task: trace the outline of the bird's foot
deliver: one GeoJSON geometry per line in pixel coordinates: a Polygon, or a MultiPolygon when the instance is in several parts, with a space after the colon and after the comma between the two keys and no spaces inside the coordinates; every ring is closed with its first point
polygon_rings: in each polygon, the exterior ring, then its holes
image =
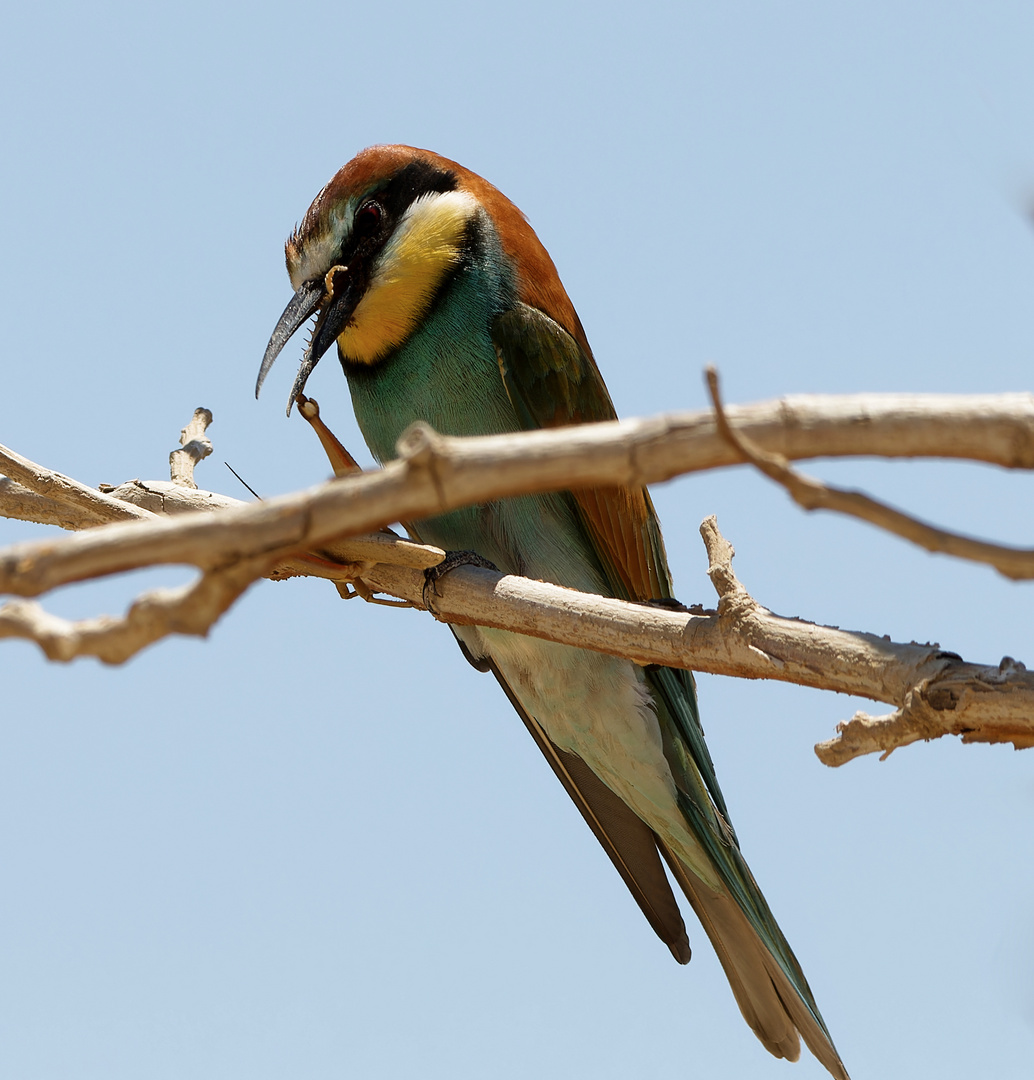
{"type": "Polygon", "coordinates": [[[687,606],[674,598],[652,598],[642,602],[646,606],[658,608],[674,612],[698,615],[711,615],[716,613],[712,610],[706,609],[699,603],[687,606]]]}
{"type": "Polygon", "coordinates": [[[308,398],[303,394],[299,394],[296,399],[299,406],[299,412],[313,429],[320,441],[336,477],[352,475],[363,471],[361,467],[320,417],[319,405],[314,399],[308,398]]]}
{"type": "Polygon", "coordinates": [[[645,606],[654,607],[677,612],[687,613],[691,610],[675,598],[666,597],[664,598],[652,598],[645,601],[645,606]]]}
{"type": "Polygon", "coordinates": [[[469,565],[498,572],[498,567],[474,551],[466,550],[448,551],[442,561],[424,571],[425,581],[422,592],[423,601],[425,606],[432,614],[436,614],[433,603],[433,596],[440,595],[437,588],[437,583],[447,574],[461,566],[469,565]]]}

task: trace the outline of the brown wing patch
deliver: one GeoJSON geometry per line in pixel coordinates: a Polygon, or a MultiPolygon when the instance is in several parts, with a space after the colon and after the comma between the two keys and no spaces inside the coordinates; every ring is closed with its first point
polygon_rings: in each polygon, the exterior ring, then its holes
{"type": "Polygon", "coordinates": [[[590,489],[577,489],[572,492],[579,509],[603,556],[604,565],[614,569],[629,599],[637,601],[671,597],[672,590],[652,502],[644,489],[609,487],[590,489]]]}

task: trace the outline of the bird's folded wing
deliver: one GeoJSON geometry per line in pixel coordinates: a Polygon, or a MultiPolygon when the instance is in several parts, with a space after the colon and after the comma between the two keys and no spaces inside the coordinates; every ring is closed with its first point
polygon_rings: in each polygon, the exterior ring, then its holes
{"type": "Polygon", "coordinates": [[[487,659],[487,666],[493,673],[550,765],[615,866],[651,926],[679,963],[689,963],[691,953],[687,932],[677,903],[663,867],[654,833],[623,801],[604,785],[581,759],[554,744],[535,719],[528,714],[494,663],[487,659]]]}
{"type": "MultiPolygon", "coordinates": [[[[618,418],[606,387],[579,326],[572,333],[542,311],[523,303],[495,318],[491,329],[504,385],[521,422],[528,430],[614,420],[618,418]]],[[[572,495],[616,596],[634,601],[671,597],[672,586],[656,514],[646,488],[614,486],[572,490],[572,495]]]]}
{"type": "MultiPolygon", "coordinates": [[[[617,419],[615,410],[579,324],[568,330],[542,311],[523,303],[495,318],[492,333],[504,386],[524,427],[532,429],[617,419]]],[[[614,596],[637,602],[672,597],[671,581],[656,513],[646,488],[617,486],[572,490],[573,499],[614,596]]],[[[670,715],[678,730],[676,738],[685,743],[713,803],[728,825],[728,815],[699,721],[692,674],[656,668],[650,682],[671,702],[670,715]]],[[[680,755],[676,753],[671,765],[678,772],[680,755]]]]}

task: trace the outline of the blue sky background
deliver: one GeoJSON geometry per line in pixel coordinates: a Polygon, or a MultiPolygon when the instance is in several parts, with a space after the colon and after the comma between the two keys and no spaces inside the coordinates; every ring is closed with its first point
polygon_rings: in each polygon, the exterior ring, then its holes
{"type": "MultiPolygon", "coordinates": [[[[487,176],[524,209],[557,263],[623,415],[703,407],[702,367],[716,362],[731,402],[802,392],[1030,390],[1034,337],[1034,232],[1024,210],[1034,196],[1034,10],[1028,2],[509,4],[199,4],[9,4],[0,17],[2,312],[5,334],[0,442],[90,483],[167,476],[167,454],[197,404],[213,409],[216,453],[197,473],[202,486],[241,495],[224,459],[264,495],[310,485],[328,472],[309,430],[282,413],[298,350],[290,346],[257,405],[251,389],[266,340],[289,295],[281,243],[323,183],[363,145],[398,140],[436,149],[487,176]]],[[[493,683],[464,664],[448,633],[424,615],[342,603],[325,583],[258,585],[205,641],[166,641],[118,670],[87,661],[52,667],[27,643],[0,644],[0,1075],[15,1078],[548,1077],[824,1077],[808,1055],[797,1067],[770,1059],[743,1023],[703,933],[693,925],[694,962],[682,970],[653,935],[493,683]]],[[[699,688],[709,741],[745,852],[806,971],[853,1077],[1029,1078],[1034,1047],[1034,754],[944,741],[827,770],[810,748],[864,703],[795,687],[702,677],[699,688]]],[[[1034,659],[1030,586],[923,553],[853,522],[804,514],[764,480],[741,469],[678,481],[655,490],[681,598],[710,602],[698,521],[716,512],[744,584],[773,611],[909,639],[933,640],[974,660],[1034,659]]],[[[959,529],[1030,545],[1034,479],[977,466],[858,462],[811,467],[959,529]]],[[[178,568],[67,590],[47,603],[65,615],[120,609],[139,587],[185,580],[178,568]]],[[[308,386],[350,448],[362,450],[338,366],[325,361],[308,386]]],[[[0,521],[5,543],[42,531],[0,521]]]]}

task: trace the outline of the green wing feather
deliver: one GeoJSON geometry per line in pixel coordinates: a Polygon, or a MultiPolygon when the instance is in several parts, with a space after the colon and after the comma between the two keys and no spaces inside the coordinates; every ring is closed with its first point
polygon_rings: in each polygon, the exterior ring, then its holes
{"type": "MultiPolygon", "coordinates": [[[[567,331],[545,313],[521,303],[495,319],[491,329],[503,382],[517,415],[527,430],[617,419],[616,411],[594,360],[567,331]]],[[[645,489],[615,486],[572,490],[576,506],[596,549],[616,597],[636,601],[672,597],[672,586],[663,544],[653,505],[645,489]]]]}

